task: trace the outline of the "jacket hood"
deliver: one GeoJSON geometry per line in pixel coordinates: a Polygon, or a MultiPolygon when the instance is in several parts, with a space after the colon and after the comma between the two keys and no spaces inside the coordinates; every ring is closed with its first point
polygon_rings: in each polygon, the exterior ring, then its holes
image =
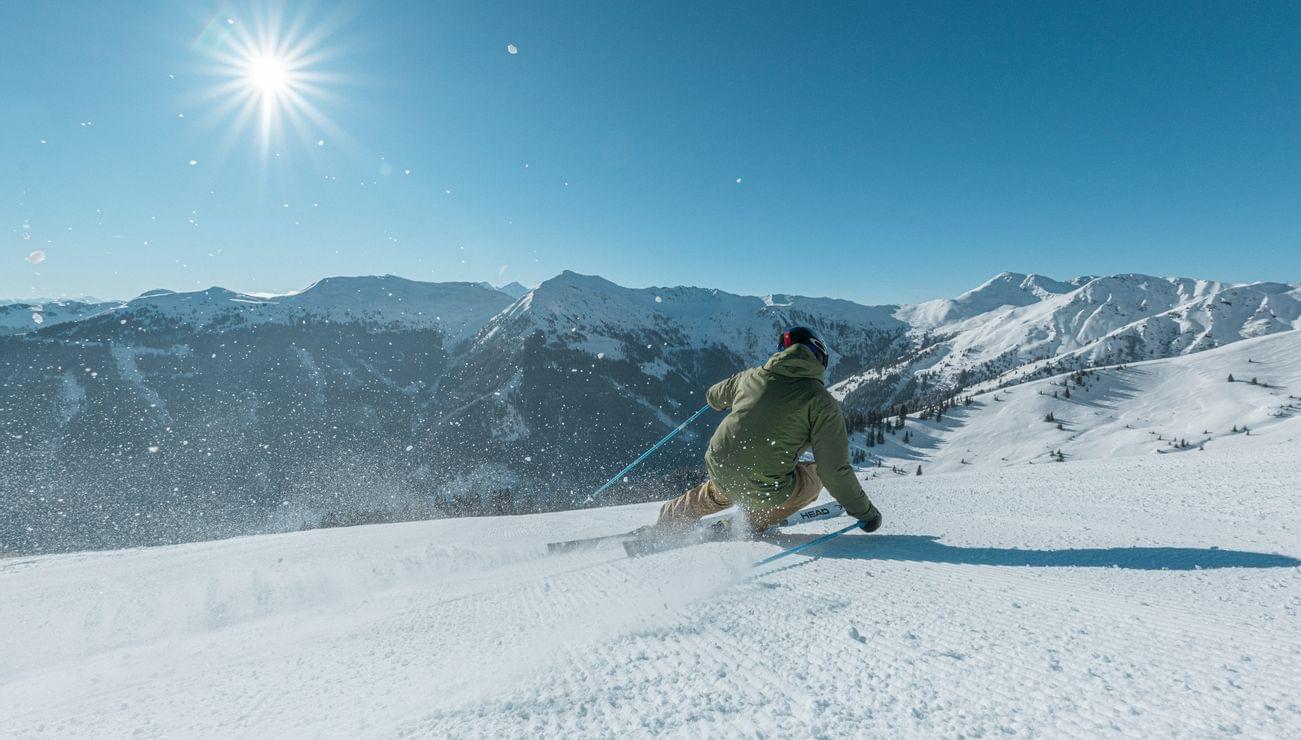
{"type": "Polygon", "coordinates": [[[797,378],[811,378],[823,383],[825,370],[812,351],[802,345],[796,344],[772,355],[764,365],[764,369],[781,376],[797,378]]]}

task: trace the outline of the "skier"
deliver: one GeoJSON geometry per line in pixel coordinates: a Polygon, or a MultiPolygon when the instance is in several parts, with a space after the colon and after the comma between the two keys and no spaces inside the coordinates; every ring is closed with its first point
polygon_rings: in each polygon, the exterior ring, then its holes
{"type": "Polygon", "coordinates": [[[826,345],[807,327],[794,327],[780,334],[779,348],[762,367],[747,369],[709,388],[706,401],[716,410],[730,412],[715,431],[705,457],[709,476],[705,482],[662,505],[655,530],[687,529],[702,517],[736,505],[745,511],[751,531],[757,533],[815,501],[824,486],[849,514],[860,520],[863,531],[875,531],[882,522],[881,512],[868,499],[850,465],[847,429],[838,403],[824,387],[824,373],[829,359],[826,345]],[[815,463],[797,461],[801,454],[812,447],[815,463]]]}

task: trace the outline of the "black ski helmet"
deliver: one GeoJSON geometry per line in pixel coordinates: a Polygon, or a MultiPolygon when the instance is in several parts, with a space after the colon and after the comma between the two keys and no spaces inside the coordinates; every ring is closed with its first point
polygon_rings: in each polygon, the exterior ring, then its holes
{"type": "Polygon", "coordinates": [[[784,350],[796,344],[803,345],[812,352],[824,368],[829,364],[829,354],[825,343],[806,327],[796,326],[785,330],[779,337],[779,350],[784,350]]]}

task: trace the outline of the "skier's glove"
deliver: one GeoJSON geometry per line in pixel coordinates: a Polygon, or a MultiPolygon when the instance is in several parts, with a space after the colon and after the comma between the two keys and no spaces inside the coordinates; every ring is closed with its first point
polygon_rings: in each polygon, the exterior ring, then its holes
{"type": "Polygon", "coordinates": [[[882,525],[882,516],[879,510],[874,505],[865,518],[861,519],[858,527],[865,532],[874,532],[882,525]]]}

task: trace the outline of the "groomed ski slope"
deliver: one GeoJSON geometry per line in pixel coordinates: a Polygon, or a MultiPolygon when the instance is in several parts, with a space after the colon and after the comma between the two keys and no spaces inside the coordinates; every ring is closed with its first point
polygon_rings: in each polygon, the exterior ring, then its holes
{"type": "MultiPolygon", "coordinates": [[[[0,706],[4,736],[637,736],[1116,736],[1298,736],[1301,732],[1301,518],[1296,507],[1301,458],[1295,437],[1235,449],[991,469],[870,482],[887,522],[879,535],[848,534],[809,557],[796,556],[756,572],[748,564],[778,550],[774,543],[718,543],[627,561],[617,549],[547,558],[544,542],[628,529],[652,518],[653,506],[633,506],[582,513],[443,521],[306,532],[161,548],[8,560],[0,563],[0,706]]],[[[782,536],[791,545],[842,524],[833,520],[782,536]]]]}

